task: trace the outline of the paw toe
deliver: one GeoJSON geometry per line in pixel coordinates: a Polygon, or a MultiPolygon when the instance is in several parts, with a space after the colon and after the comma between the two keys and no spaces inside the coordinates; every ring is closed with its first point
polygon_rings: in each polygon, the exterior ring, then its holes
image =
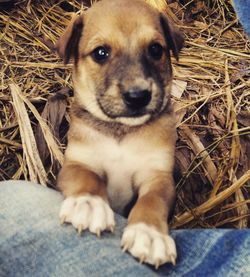
{"type": "Polygon", "coordinates": [[[174,266],[176,258],[176,249],[174,241],[169,235],[163,234],[159,232],[154,228],[145,224],[140,223],[129,226],[125,229],[122,239],[121,246],[123,247],[123,251],[127,251],[129,252],[142,263],[145,262],[154,266],[157,270],[161,264],[171,262],[174,266]]]}
{"type": "Polygon", "coordinates": [[[66,198],[63,202],[59,215],[61,223],[67,222],[72,224],[80,235],[84,229],[89,229],[93,233],[100,237],[101,233],[105,230],[113,231],[115,226],[114,216],[113,212],[106,202],[100,197],[88,195],[86,195],[79,197],[72,197],[66,198]]]}

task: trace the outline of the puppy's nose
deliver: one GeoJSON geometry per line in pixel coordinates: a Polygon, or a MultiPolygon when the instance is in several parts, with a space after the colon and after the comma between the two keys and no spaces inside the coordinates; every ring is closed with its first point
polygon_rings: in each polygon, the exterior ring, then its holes
{"type": "Polygon", "coordinates": [[[151,92],[148,90],[130,90],[123,94],[124,103],[128,106],[126,107],[128,107],[132,109],[139,109],[143,108],[147,106],[151,100],[151,92]]]}

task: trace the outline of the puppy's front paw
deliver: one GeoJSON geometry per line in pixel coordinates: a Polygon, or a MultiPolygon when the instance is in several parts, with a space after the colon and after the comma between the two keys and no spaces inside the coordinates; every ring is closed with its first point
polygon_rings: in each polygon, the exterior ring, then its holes
{"type": "Polygon", "coordinates": [[[90,232],[94,233],[98,236],[100,236],[101,232],[105,230],[109,230],[109,231],[113,232],[115,224],[114,218],[114,214],[109,206],[102,198],[98,196],[94,196],[86,194],[86,195],[78,197],[69,197],[64,200],[61,207],[60,214],[59,213],[61,223],[65,222],[70,223],[77,229],[79,233],[86,229],[90,229],[90,232]]]}
{"type": "Polygon", "coordinates": [[[124,251],[128,251],[135,257],[139,259],[140,263],[145,262],[155,266],[157,270],[160,265],[170,262],[175,266],[175,261],[177,256],[176,252],[176,248],[174,240],[168,235],[163,234],[159,232],[154,228],[143,223],[139,223],[137,224],[130,225],[125,228],[121,243],[124,251]]]}

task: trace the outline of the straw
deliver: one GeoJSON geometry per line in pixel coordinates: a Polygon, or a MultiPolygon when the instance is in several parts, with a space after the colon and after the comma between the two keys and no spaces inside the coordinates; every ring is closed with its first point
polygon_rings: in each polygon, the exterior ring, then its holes
{"type": "MultiPolygon", "coordinates": [[[[172,96],[177,122],[178,140],[176,146],[176,178],[177,202],[173,224],[174,228],[213,227],[229,227],[242,228],[249,227],[250,167],[250,44],[238,20],[230,1],[223,0],[207,1],[183,0],[185,1],[145,0],[150,4],[169,17],[171,24],[178,26],[184,34],[185,46],[181,52],[179,62],[172,59],[174,78],[172,96]]],[[[41,1],[39,5],[29,1],[16,1],[13,9],[9,11],[0,11],[0,180],[13,179],[25,179],[56,187],[56,177],[63,161],[63,153],[66,147],[70,105],[73,99],[72,64],[64,65],[54,50],[54,45],[74,14],[87,8],[93,1],[41,1]]]]}

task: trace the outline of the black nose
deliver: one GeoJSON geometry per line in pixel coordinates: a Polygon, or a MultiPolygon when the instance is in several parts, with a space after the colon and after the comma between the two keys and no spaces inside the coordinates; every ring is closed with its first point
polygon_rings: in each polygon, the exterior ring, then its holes
{"type": "Polygon", "coordinates": [[[133,109],[140,109],[148,105],[151,100],[151,93],[149,90],[145,90],[137,91],[132,90],[123,94],[124,103],[130,108],[133,109]]]}

